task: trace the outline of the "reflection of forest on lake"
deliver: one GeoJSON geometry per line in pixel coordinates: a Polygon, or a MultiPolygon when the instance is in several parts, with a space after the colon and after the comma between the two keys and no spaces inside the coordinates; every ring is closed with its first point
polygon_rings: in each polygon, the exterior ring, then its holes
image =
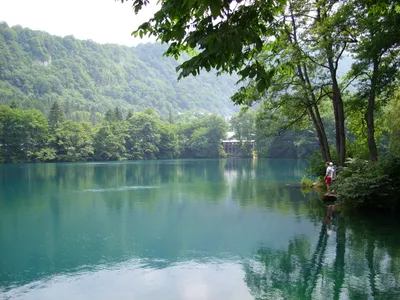
{"type": "Polygon", "coordinates": [[[400,253],[398,224],[394,225],[387,221],[379,224],[374,224],[369,220],[361,219],[350,221],[343,218],[339,218],[327,224],[322,223],[317,246],[312,246],[307,238],[300,237],[292,240],[287,248],[276,251],[268,248],[260,248],[254,258],[245,264],[245,281],[255,299],[400,299],[400,253]]]}
{"type": "Polygon", "coordinates": [[[296,185],[303,175],[306,166],[303,161],[289,160],[193,160],[74,164],[0,165],[0,288],[6,290],[62,274],[73,276],[83,271],[94,272],[99,267],[111,269],[133,259],[140,259],[142,268],[174,270],[177,266],[195,262],[206,267],[231,262],[240,266],[244,273],[241,280],[232,284],[246,284],[251,295],[256,299],[391,299],[400,295],[400,240],[399,227],[387,221],[360,218],[336,217],[328,224],[323,224],[324,208],[312,199],[313,195],[304,196],[296,185]]]}

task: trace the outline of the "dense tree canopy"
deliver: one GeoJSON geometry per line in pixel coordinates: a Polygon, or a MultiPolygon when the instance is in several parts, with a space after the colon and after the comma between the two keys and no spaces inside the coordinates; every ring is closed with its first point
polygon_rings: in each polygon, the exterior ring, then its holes
{"type": "Polygon", "coordinates": [[[88,122],[82,121],[77,122],[65,119],[64,115],[58,111],[58,105],[55,101],[47,120],[41,111],[33,109],[25,110],[0,104],[0,162],[9,163],[59,161],[91,161],[162,159],[169,159],[182,157],[203,158],[211,158],[222,157],[226,155],[221,146],[221,139],[225,138],[228,125],[224,118],[217,114],[201,115],[197,118],[193,117],[188,121],[172,124],[161,119],[159,114],[151,109],[147,109],[142,112],[132,113],[125,119],[115,117],[115,112],[119,111],[114,109],[111,119],[105,118],[95,126],[88,122]]]}

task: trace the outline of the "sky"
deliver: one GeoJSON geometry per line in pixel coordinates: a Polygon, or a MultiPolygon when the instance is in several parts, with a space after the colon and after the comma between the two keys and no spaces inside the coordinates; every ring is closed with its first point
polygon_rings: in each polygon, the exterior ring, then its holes
{"type": "Polygon", "coordinates": [[[63,36],[72,35],[78,39],[90,39],[99,43],[111,43],[130,46],[134,46],[140,43],[155,41],[148,38],[142,39],[131,36],[132,31],[139,25],[150,18],[156,11],[156,1],[151,1],[152,3],[137,16],[132,9],[132,1],[130,0],[122,4],[121,1],[109,0],[68,0],[64,1],[50,0],[0,0],[0,21],[5,21],[9,26],[20,25],[32,29],[45,31],[53,35],[63,36]]]}

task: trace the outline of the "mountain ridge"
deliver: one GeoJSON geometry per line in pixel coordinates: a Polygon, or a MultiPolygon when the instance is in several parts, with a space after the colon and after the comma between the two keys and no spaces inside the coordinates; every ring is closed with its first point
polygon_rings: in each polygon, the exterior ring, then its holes
{"type": "Polygon", "coordinates": [[[37,108],[47,114],[52,103],[59,100],[72,120],[89,120],[92,113],[99,117],[111,108],[120,107],[125,113],[131,110],[138,111],[150,107],[165,115],[171,111],[175,113],[191,111],[229,115],[238,110],[229,99],[237,89],[236,82],[238,77],[203,72],[200,76],[184,78],[178,81],[175,69],[179,63],[172,58],[163,56],[166,46],[156,43],[140,44],[134,47],[111,44],[101,44],[88,40],[79,40],[72,36],[60,37],[18,26],[9,27],[4,21],[0,26],[0,103],[9,104],[13,101],[25,108],[37,108]]]}

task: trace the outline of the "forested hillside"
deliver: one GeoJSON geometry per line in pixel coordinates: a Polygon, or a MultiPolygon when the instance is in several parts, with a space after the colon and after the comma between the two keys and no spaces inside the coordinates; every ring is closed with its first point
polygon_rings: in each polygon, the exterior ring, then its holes
{"type": "Polygon", "coordinates": [[[202,76],[185,78],[178,82],[175,67],[179,64],[172,58],[164,57],[165,47],[160,44],[143,44],[136,47],[128,47],[108,44],[103,45],[90,41],[78,40],[71,36],[61,38],[42,32],[15,26],[10,28],[6,23],[0,23],[0,104],[10,104],[14,101],[23,108],[38,108],[47,115],[52,104],[57,100],[62,106],[68,119],[79,121],[85,120],[94,122],[100,118],[108,109],[118,107],[126,114],[129,110],[138,111],[150,107],[165,115],[190,110],[201,112],[212,112],[228,115],[235,110],[229,97],[236,91],[236,78],[225,75],[218,77],[214,74],[205,72],[202,76]]]}

